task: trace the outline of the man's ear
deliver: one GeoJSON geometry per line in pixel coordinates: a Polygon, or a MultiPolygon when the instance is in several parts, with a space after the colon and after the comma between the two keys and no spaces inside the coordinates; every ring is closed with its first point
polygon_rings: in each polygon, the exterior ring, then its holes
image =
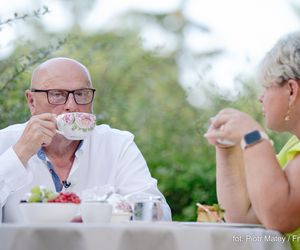
{"type": "Polygon", "coordinates": [[[287,85],[289,92],[289,104],[292,105],[294,104],[297,99],[298,98],[300,97],[299,94],[300,94],[299,91],[299,84],[297,80],[289,79],[287,83],[287,85]]]}
{"type": "Polygon", "coordinates": [[[34,113],[35,107],[35,100],[31,91],[30,90],[26,90],[25,92],[25,96],[27,101],[28,106],[30,110],[31,114],[34,113]]]}

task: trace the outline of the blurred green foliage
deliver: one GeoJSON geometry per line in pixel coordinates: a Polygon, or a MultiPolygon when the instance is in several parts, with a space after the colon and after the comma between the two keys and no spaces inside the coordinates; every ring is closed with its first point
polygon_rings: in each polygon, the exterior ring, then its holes
{"type": "MultiPolygon", "coordinates": [[[[106,123],[113,127],[130,131],[135,135],[135,139],[147,162],[152,174],[158,181],[159,188],[165,196],[173,212],[173,220],[183,220],[187,221],[196,219],[196,203],[210,204],[217,203],[215,184],[215,155],[214,148],[207,143],[203,136],[209,124],[209,118],[225,107],[237,108],[249,113],[257,120],[262,122],[261,108],[257,99],[258,91],[252,79],[236,79],[235,93],[221,89],[209,82],[202,81],[194,88],[201,92],[207,101],[205,105],[197,108],[190,105],[187,101],[187,96],[186,92],[179,83],[178,78],[180,69],[176,63],[177,53],[159,53],[160,51],[147,51],[143,48],[137,31],[126,29],[96,33],[89,35],[79,31],[73,32],[72,40],[57,40],[55,45],[38,48],[26,43],[18,45],[14,53],[8,58],[0,62],[0,128],[28,119],[29,115],[24,96],[24,90],[29,87],[30,75],[33,67],[50,57],[59,56],[71,57],[83,63],[89,69],[92,76],[94,86],[97,90],[94,103],[94,111],[97,116],[98,124],[106,123]]],[[[279,148],[288,135],[272,135],[279,148]]],[[[62,34],[47,34],[52,37],[58,37],[62,34]]]]}

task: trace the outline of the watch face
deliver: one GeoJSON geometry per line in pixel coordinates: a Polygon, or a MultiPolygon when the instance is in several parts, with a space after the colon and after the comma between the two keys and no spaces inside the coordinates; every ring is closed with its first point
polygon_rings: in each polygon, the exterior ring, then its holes
{"type": "Polygon", "coordinates": [[[251,144],[261,140],[261,136],[259,132],[259,131],[256,130],[256,131],[251,132],[247,134],[244,137],[244,141],[245,139],[246,144],[251,144]]]}

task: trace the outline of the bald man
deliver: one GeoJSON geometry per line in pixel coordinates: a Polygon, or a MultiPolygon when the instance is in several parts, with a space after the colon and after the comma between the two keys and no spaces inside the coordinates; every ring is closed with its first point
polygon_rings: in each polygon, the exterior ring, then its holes
{"type": "Polygon", "coordinates": [[[157,181],[151,176],[146,163],[142,155],[134,142],[134,137],[131,133],[110,128],[107,124],[96,126],[92,133],[83,140],[69,140],[57,132],[56,121],[56,116],[63,113],[74,112],[92,113],[95,89],[93,89],[91,78],[87,68],[75,60],[67,58],[53,58],[39,65],[33,72],[30,89],[26,90],[25,95],[32,116],[25,124],[16,124],[0,130],[0,203],[2,207],[4,222],[22,222],[23,218],[17,204],[23,199],[33,186],[43,185],[57,192],[72,192],[79,193],[87,189],[109,185],[113,186],[122,195],[145,193],[162,197],[163,204],[163,220],[171,220],[171,214],[170,209],[157,187],[157,181]],[[59,103],[52,95],[61,96],[59,103]],[[84,94],[85,100],[78,100],[84,94]]]}

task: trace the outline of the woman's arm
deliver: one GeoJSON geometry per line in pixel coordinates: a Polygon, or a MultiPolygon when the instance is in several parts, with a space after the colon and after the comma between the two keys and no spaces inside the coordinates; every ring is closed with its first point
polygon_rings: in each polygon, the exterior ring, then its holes
{"type": "Polygon", "coordinates": [[[280,168],[273,149],[271,145],[267,140],[264,140],[244,150],[244,157],[246,165],[246,177],[249,194],[253,207],[261,221],[266,227],[284,232],[289,232],[293,231],[300,226],[300,219],[299,215],[300,209],[300,184],[299,180],[300,172],[300,158],[299,154],[294,160],[290,161],[284,171],[280,168]]]}
{"type": "Polygon", "coordinates": [[[216,149],[217,181],[217,189],[218,201],[225,210],[225,218],[228,222],[251,223],[260,223],[252,207],[247,187],[245,172],[245,168],[243,152],[240,146],[241,139],[245,132],[255,129],[261,129],[260,125],[249,116],[237,110],[231,109],[224,109],[217,114],[217,116],[211,119],[211,125],[206,134],[204,135],[210,144],[214,145],[216,149]],[[220,143],[223,139],[232,142],[231,146],[220,143]]]}
{"type": "Polygon", "coordinates": [[[244,165],[243,153],[239,146],[235,146],[235,147],[224,149],[216,147],[216,156],[217,170],[216,168],[217,190],[218,202],[220,203],[221,207],[225,209],[225,219],[227,222],[246,223],[260,223],[255,214],[252,208],[247,189],[244,165]]]}

